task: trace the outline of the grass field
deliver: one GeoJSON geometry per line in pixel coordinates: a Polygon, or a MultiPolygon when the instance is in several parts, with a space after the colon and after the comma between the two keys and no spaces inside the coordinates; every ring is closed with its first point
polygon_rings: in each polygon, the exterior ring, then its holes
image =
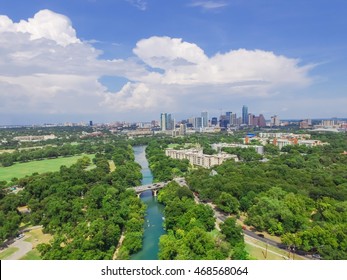
{"type": "Polygon", "coordinates": [[[3,260],[8,257],[20,249],[13,247],[9,247],[11,248],[6,249],[0,253],[0,260],[3,260]]]}
{"type": "MultiPolygon", "coordinates": [[[[7,167],[0,167],[0,181],[4,180],[9,182],[13,177],[20,178],[27,176],[25,175],[30,175],[35,172],[40,173],[58,171],[60,166],[64,165],[68,167],[75,163],[80,158],[85,155],[79,155],[77,156],[68,157],[64,157],[53,159],[49,159],[33,161],[25,163],[17,163],[11,166],[7,167]]],[[[87,155],[92,159],[95,155],[87,155]]]]}
{"type": "Polygon", "coordinates": [[[251,257],[251,259],[264,260],[281,260],[290,259],[301,260],[305,260],[305,258],[301,256],[295,254],[293,259],[293,254],[289,255],[287,251],[278,248],[270,245],[267,246],[266,243],[263,242],[250,237],[245,236],[246,248],[246,249],[249,253],[251,257]],[[265,257],[266,254],[266,259],[265,257]]]}
{"type": "Polygon", "coordinates": [[[19,259],[24,260],[41,260],[40,253],[39,254],[38,250],[34,249],[33,250],[29,252],[24,256],[21,258],[19,259]]]}

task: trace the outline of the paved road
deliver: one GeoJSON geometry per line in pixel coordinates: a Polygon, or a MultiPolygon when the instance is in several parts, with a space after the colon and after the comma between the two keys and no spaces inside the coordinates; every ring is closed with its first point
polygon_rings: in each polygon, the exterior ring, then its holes
{"type": "Polygon", "coordinates": [[[282,244],[274,241],[270,239],[263,237],[265,238],[258,236],[259,235],[254,232],[246,229],[245,229],[243,231],[245,235],[249,236],[256,239],[264,242],[269,244],[270,245],[277,247],[282,246],[282,244]]]}
{"type": "MultiPolygon", "coordinates": [[[[20,239],[16,240],[11,240],[8,242],[8,246],[5,250],[10,247],[14,247],[19,249],[19,250],[13,253],[13,254],[6,258],[6,260],[18,260],[24,256],[30,251],[33,249],[32,244],[29,242],[23,240],[28,236],[24,236],[20,239]]],[[[22,232],[21,230],[21,234],[25,235],[24,231],[25,232],[29,232],[28,231],[40,228],[42,228],[42,225],[37,225],[39,226],[34,226],[23,230],[22,232]]]]}
{"type": "Polygon", "coordinates": [[[18,260],[24,256],[30,251],[32,250],[32,245],[30,242],[24,241],[24,238],[26,237],[24,237],[20,239],[15,241],[15,242],[8,246],[10,247],[14,247],[19,248],[19,250],[13,253],[13,254],[6,258],[6,260],[18,260]]]}

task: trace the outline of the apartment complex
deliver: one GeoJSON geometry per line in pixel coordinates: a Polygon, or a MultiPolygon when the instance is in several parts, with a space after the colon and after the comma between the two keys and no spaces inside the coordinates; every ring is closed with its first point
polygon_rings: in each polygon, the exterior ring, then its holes
{"type": "Polygon", "coordinates": [[[54,139],[56,139],[56,136],[53,134],[49,134],[51,135],[36,135],[18,136],[13,138],[13,140],[21,142],[29,142],[44,141],[54,139]]]}
{"type": "Polygon", "coordinates": [[[212,144],[211,147],[213,149],[220,152],[222,148],[226,147],[235,148],[251,148],[255,149],[257,153],[263,155],[264,153],[264,147],[259,145],[249,145],[233,143],[214,143],[216,144],[212,144]]]}
{"type": "Polygon", "coordinates": [[[281,149],[285,146],[290,145],[304,145],[308,147],[312,147],[325,145],[328,143],[324,143],[319,140],[316,140],[310,139],[311,135],[309,134],[303,134],[283,133],[259,133],[259,137],[258,140],[264,144],[268,143],[272,143],[280,149],[281,149]]]}
{"type": "Polygon", "coordinates": [[[222,163],[227,160],[232,159],[235,161],[239,161],[236,155],[232,155],[227,153],[220,153],[216,155],[209,155],[203,154],[203,153],[202,149],[191,149],[177,150],[169,148],[165,150],[165,155],[175,159],[188,159],[191,164],[201,166],[207,168],[222,164],[222,163]]]}

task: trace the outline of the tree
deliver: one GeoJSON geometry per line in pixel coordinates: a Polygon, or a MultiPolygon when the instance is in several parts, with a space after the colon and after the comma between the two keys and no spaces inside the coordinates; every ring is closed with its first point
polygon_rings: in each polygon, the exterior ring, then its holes
{"type": "Polygon", "coordinates": [[[220,232],[226,236],[226,240],[232,245],[234,246],[238,243],[243,242],[243,234],[241,226],[237,225],[236,220],[235,218],[227,218],[220,226],[221,230],[222,231],[220,232]]]}
{"type": "Polygon", "coordinates": [[[224,192],[222,192],[216,202],[216,204],[218,207],[218,208],[227,213],[234,214],[238,214],[239,210],[240,204],[236,198],[229,194],[224,192]]]}

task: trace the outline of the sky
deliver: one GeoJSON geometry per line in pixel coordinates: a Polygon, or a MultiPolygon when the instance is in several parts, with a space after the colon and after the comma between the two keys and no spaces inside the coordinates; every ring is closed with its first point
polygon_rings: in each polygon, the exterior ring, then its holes
{"type": "Polygon", "coordinates": [[[347,1],[343,0],[177,0],[173,1],[161,0],[0,0],[0,125],[33,124],[89,121],[100,122],[128,121],[132,122],[158,120],[161,112],[171,113],[177,120],[197,116],[203,111],[208,111],[211,118],[230,110],[240,116],[242,105],[248,105],[248,111],[256,115],[263,114],[267,119],[276,114],[282,119],[293,119],[347,117],[347,1]]]}

